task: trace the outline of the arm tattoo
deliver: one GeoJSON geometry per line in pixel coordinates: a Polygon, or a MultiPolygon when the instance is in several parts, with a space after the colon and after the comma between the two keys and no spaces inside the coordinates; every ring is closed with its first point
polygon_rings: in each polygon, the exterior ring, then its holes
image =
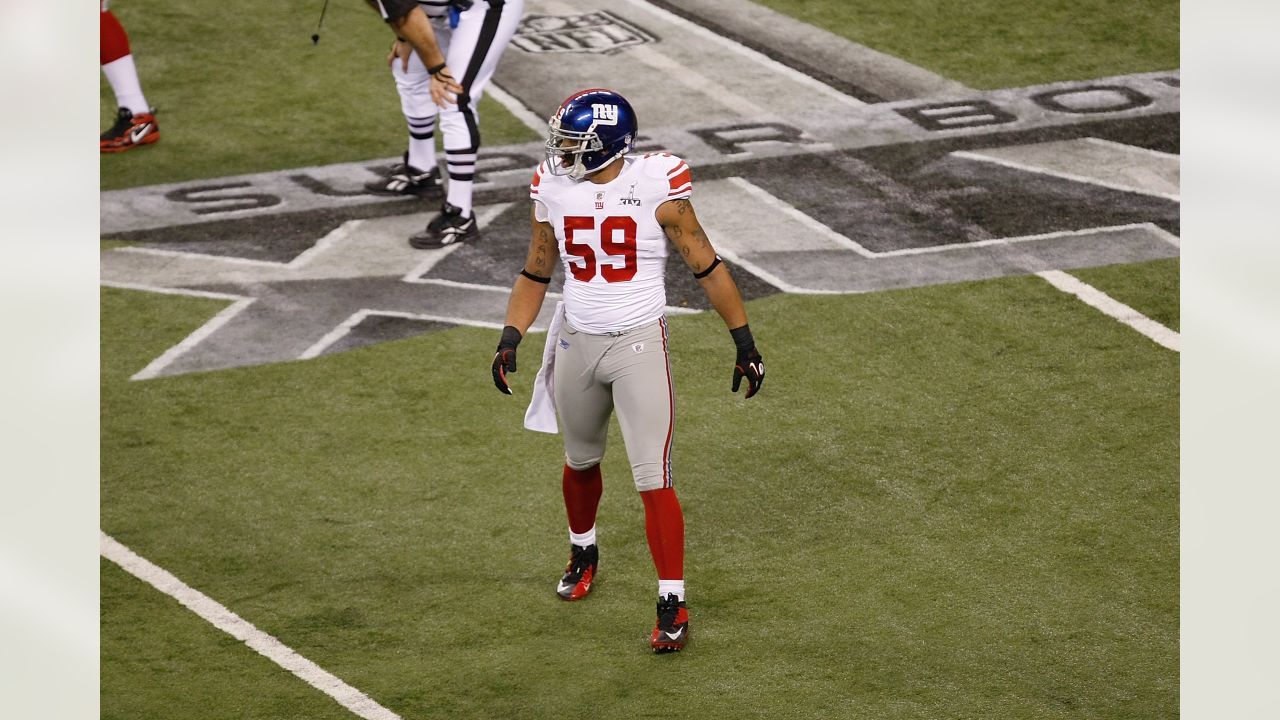
{"type": "Polygon", "coordinates": [[[709,240],[700,225],[695,228],[693,235],[698,242],[698,247],[705,247],[709,246],[709,240]]]}

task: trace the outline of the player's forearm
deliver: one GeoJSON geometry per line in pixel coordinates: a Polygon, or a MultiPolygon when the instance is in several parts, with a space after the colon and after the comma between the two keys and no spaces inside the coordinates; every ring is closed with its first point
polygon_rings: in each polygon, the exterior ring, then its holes
{"type": "Polygon", "coordinates": [[[404,16],[390,22],[392,28],[398,36],[410,43],[419,54],[424,64],[429,68],[434,68],[445,63],[445,58],[439,47],[429,20],[424,12],[420,8],[416,8],[404,16]]]}
{"type": "Polygon", "coordinates": [[[722,318],[728,328],[733,329],[746,325],[748,321],[744,303],[738,289],[729,272],[727,267],[722,264],[717,267],[707,276],[699,280],[700,284],[713,307],[722,318]]]}
{"type": "Polygon", "coordinates": [[[517,277],[510,296],[506,316],[505,325],[514,326],[523,336],[533,323],[541,309],[547,290],[547,284],[537,282],[522,275],[517,277]]]}

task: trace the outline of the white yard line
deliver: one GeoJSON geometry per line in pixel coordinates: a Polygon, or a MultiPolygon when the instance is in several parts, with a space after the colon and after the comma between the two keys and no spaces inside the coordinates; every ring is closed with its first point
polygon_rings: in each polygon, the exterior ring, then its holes
{"type": "Polygon", "coordinates": [[[969,151],[954,151],[951,156],[994,164],[1025,172],[1029,172],[1121,191],[1167,199],[1180,202],[1180,195],[1160,192],[1144,188],[1105,181],[1098,179],[1021,163],[969,151]]]}
{"type": "Polygon", "coordinates": [[[484,91],[500,104],[518,120],[532,131],[540,138],[544,138],[548,131],[548,118],[541,118],[516,97],[508,93],[491,80],[484,91]]]}
{"type": "Polygon", "coordinates": [[[867,104],[820,81],[739,43],[682,17],[643,0],[626,0],[629,4],[644,9],[668,22],[733,52],[761,66],[767,71],[781,75],[792,81],[810,88],[851,107],[862,107],[867,104]]]}
{"type": "Polygon", "coordinates": [[[104,532],[100,532],[100,552],[103,557],[115,563],[126,571],[173,598],[211,624],[239,640],[312,686],[324,693],[355,714],[367,720],[401,720],[400,716],[375,701],[240,617],[221,604],[187,585],[170,573],[143,558],[104,532]]]}
{"type": "Polygon", "coordinates": [[[1035,273],[1060,290],[1074,296],[1092,307],[1132,328],[1162,346],[1176,352],[1180,352],[1180,334],[1154,321],[1130,307],[1115,300],[1099,290],[1062,271],[1053,270],[1035,273]]]}

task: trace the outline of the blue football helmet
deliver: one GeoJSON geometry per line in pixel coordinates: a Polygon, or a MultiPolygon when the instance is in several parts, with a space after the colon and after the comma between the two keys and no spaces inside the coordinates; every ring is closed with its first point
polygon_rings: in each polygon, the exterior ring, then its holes
{"type": "Polygon", "coordinates": [[[628,101],[617,93],[607,89],[593,88],[576,93],[565,100],[549,121],[549,133],[545,148],[549,170],[553,175],[566,176],[578,180],[605,167],[614,160],[633,150],[638,127],[635,113],[628,101]]]}

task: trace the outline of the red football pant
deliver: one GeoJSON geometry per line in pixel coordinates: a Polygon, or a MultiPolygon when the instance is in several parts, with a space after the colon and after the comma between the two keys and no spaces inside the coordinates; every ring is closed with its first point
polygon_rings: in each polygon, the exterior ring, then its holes
{"type": "Polygon", "coordinates": [[[111,11],[100,12],[101,21],[100,26],[100,64],[104,65],[131,54],[128,38],[123,27],[111,11]]]}
{"type": "Polygon", "coordinates": [[[664,580],[682,580],[684,565],[684,520],[681,507],[673,486],[640,493],[645,509],[646,534],[659,579],[664,580]]]}
{"type": "Polygon", "coordinates": [[[588,532],[595,524],[597,510],[602,493],[602,478],[598,463],[584,470],[574,470],[566,464],[564,468],[562,484],[564,498],[570,529],[573,533],[582,534],[588,532]]]}

